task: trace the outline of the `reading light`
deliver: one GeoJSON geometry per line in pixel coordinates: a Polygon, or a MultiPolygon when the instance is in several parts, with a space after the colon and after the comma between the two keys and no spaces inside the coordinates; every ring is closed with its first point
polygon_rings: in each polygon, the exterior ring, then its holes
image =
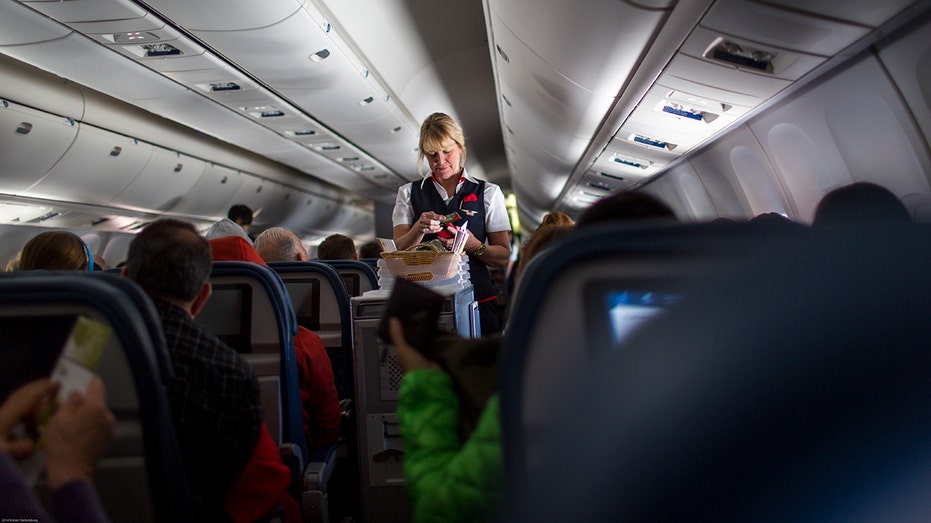
{"type": "Polygon", "coordinates": [[[655,110],[680,119],[684,119],[699,122],[709,123],[715,120],[720,115],[694,108],[688,108],[678,103],[664,100],[657,104],[655,110]]]}
{"type": "Polygon", "coordinates": [[[177,55],[181,55],[183,53],[179,49],[169,44],[163,43],[157,43],[144,45],[142,47],[145,52],[145,57],[156,57],[177,55]]]}
{"type": "Polygon", "coordinates": [[[225,82],[223,83],[213,83],[209,84],[211,92],[215,92],[235,91],[242,89],[239,85],[233,82],[225,82]]]}
{"type": "Polygon", "coordinates": [[[772,63],[774,56],[772,53],[758,49],[747,48],[735,43],[722,39],[717,40],[704,54],[705,57],[730,64],[739,68],[751,69],[758,72],[773,73],[773,67],[772,63]]]}
{"type": "Polygon", "coordinates": [[[629,157],[622,156],[615,154],[612,158],[613,161],[622,165],[642,169],[646,169],[654,163],[652,161],[629,157]]]}
{"type": "Polygon", "coordinates": [[[330,56],[330,51],[325,48],[310,55],[309,58],[311,61],[316,63],[324,60],[330,56]]]}
{"type": "Polygon", "coordinates": [[[678,144],[674,144],[633,133],[628,138],[629,141],[648,147],[653,148],[665,149],[670,151],[676,148],[678,144]]]}
{"type": "Polygon", "coordinates": [[[114,43],[135,43],[153,41],[159,40],[158,36],[149,32],[126,32],[124,33],[116,33],[107,35],[103,35],[104,38],[114,43]]]}

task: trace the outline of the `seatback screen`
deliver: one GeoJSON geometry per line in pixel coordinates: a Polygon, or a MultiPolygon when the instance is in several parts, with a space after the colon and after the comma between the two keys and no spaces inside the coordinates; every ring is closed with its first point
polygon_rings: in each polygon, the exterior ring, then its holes
{"type": "Polygon", "coordinates": [[[681,295],[673,289],[678,286],[671,281],[630,279],[622,280],[597,281],[589,284],[585,291],[585,305],[587,320],[587,331],[593,350],[597,351],[618,350],[635,330],[673,304],[679,301],[681,295]]]}

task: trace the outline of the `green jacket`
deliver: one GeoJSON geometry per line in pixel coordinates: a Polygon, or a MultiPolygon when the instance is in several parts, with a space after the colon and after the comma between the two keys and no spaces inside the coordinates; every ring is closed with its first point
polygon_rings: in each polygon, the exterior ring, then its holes
{"type": "Polygon", "coordinates": [[[501,436],[497,395],[491,397],[481,415],[476,429],[464,444],[459,437],[460,402],[455,393],[452,380],[446,372],[430,369],[419,369],[407,373],[401,382],[398,411],[405,448],[404,466],[406,485],[414,505],[414,519],[415,523],[438,522],[470,522],[488,518],[500,498],[502,482],[501,436]]]}

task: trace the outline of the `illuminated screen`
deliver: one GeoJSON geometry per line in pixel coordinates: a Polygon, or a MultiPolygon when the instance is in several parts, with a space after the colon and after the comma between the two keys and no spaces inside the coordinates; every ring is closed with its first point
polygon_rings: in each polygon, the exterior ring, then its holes
{"type": "Polygon", "coordinates": [[[591,337],[593,347],[597,350],[618,349],[635,330],[648,320],[656,316],[669,306],[680,300],[680,294],[671,290],[670,282],[630,280],[632,281],[602,281],[590,284],[586,291],[586,311],[588,315],[588,332],[591,337]]]}

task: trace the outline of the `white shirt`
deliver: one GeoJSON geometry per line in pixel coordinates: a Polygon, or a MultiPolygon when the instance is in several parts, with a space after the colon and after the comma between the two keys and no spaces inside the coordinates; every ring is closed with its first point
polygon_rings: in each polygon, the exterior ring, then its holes
{"type": "MultiPolygon", "coordinates": [[[[485,227],[486,233],[505,231],[511,231],[510,221],[502,191],[497,185],[486,181],[484,187],[485,227]]],[[[434,187],[447,204],[452,197],[448,196],[446,189],[431,177],[422,181],[415,181],[401,186],[398,190],[392,217],[394,227],[401,225],[412,225],[416,220],[411,203],[411,192],[413,183],[432,183],[434,187]]],[[[464,168],[459,183],[466,179],[471,182],[478,183],[474,178],[470,177],[464,168]]]]}

